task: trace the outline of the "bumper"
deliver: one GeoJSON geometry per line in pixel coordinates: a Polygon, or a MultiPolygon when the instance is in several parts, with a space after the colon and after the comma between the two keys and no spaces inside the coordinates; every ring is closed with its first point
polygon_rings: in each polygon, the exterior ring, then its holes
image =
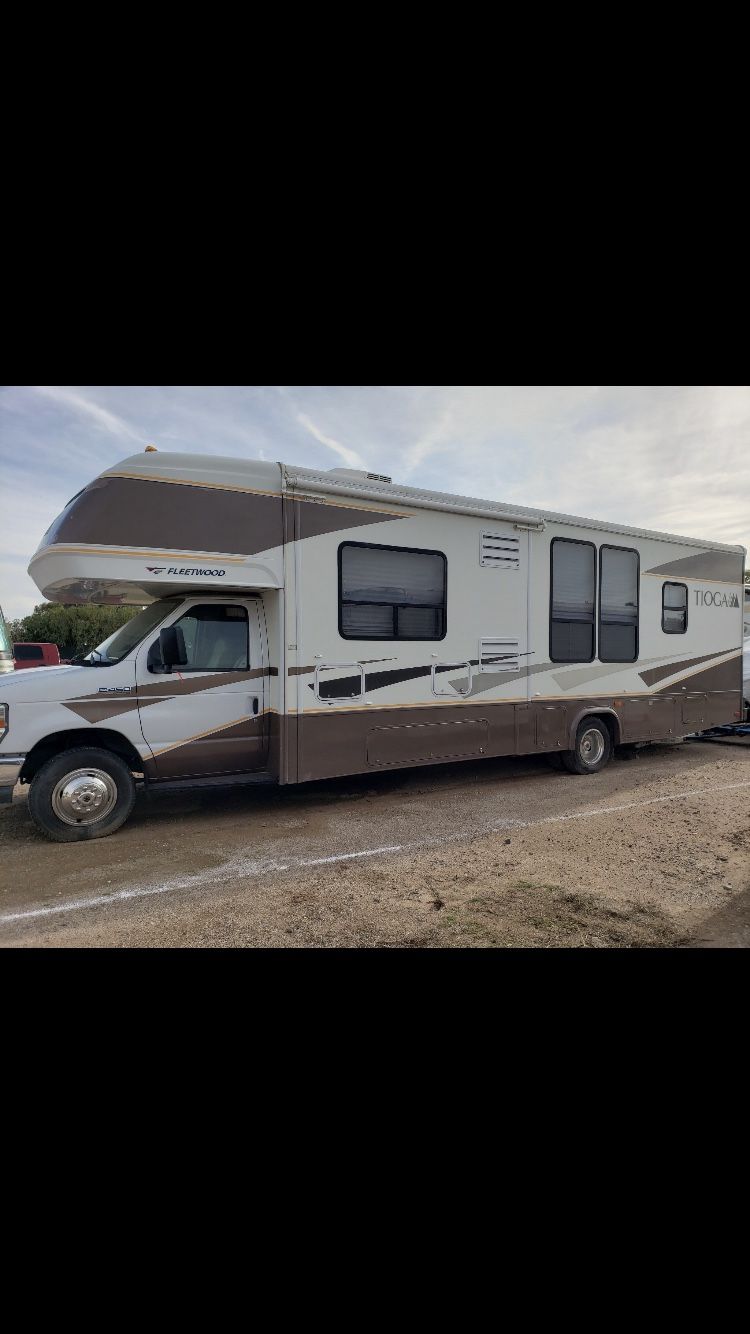
{"type": "Polygon", "coordinates": [[[26,757],[25,754],[0,755],[0,804],[10,804],[14,798],[14,789],[17,782],[26,757]]]}

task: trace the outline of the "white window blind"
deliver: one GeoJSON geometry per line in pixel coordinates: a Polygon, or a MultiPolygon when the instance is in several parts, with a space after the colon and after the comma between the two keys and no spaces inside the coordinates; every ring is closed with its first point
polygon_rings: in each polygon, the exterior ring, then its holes
{"type": "Polygon", "coordinates": [[[371,548],[346,545],[342,553],[342,599],[359,602],[440,605],[443,601],[444,563],[442,556],[432,553],[406,552],[384,548],[371,548]]]}
{"type": "Polygon", "coordinates": [[[682,584],[668,582],[663,585],[662,608],[662,628],[665,633],[685,633],[687,628],[687,586],[682,584]]]}
{"type": "Polygon", "coordinates": [[[684,585],[666,583],[663,588],[663,603],[665,608],[676,609],[683,609],[687,603],[687,587],[684,585]]]}
{"type": "Polygon", "coordinates": [[[638,659],[639,560],[638,553],[634,550],[603,545],[600,550],[601,569],[599,619],[599,657],[602,662],[630,662],[638,659]]]}
{"type": "Polygon", "coordinates": [[[620,550],[604,546],[601,550],[601,619],[603,623],[636,624],[638,617],[638,557],[636,552],[624,549],[620,550]]]}
{"type": "Polygon", "coordinates": [[[552,598],[552,618],[568,621],[593,621],[595,597],[595,552],[592,546],[565,540],[558,540],[553,543],[552,598]]]}
{"type": "Polygon", "coordinates": [[[346,638],[437,640],[445,635],[446,559],[441,553],[416,551],[346,543],[340,551],[340,632],[346,638]]]}

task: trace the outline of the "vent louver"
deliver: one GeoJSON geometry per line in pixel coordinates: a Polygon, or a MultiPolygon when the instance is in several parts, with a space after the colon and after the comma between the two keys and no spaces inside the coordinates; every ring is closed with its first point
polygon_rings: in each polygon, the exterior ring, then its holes
{"type": "Polygon", "coordinates": [[[520,561],[520,538],[514,535],[497,532],[483,531],[480,536],[480,565],[499,569],[518,570],[520,561]]]}
{"type": "Polygon", "coordinates": [[[486,638],[479,641],[479,672],[516,672],[520,671],[519,644],[518,640],[495,638],[486,638]]]}

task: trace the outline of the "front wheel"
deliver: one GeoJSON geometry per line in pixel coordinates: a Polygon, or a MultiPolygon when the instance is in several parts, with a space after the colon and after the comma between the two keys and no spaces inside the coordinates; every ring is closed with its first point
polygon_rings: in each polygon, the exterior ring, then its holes
{"type": "Polygon", "coordinates": [[[36,825],[45,836],[56,842],[70,842],[103,837],[117,830],[131,814],[135,799],[135,783],[129,767],[118,755],[100,748],[84,747],[67,750],[53,757],[42,766],[32,781],[29,796],[29,811],[36,825]]]}
{"type": "Polygon", "coordinates": [[[569,771],[581,775],[593,774],[601,770],[609,761],[612,749],[610,733],[605,723],[596,718],[590,717],[582,720],[577,730],[574,749],[563,754],[563,763],[569,771]]]}

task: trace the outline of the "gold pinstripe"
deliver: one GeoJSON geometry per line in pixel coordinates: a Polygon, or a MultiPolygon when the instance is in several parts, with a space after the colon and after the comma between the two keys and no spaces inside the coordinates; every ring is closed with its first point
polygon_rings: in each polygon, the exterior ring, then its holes
{"type": "Polygon", "coordinates": [[[119,556],[165,560],[184,560],[223,563],[245,563],[250,557],[237,555],[207,554],[195,551],[176,553],[163,550],[155,552],[137,548],[123,549],[110,548],[91,543],[82,548],[64,544],[53,544],[40,550],[37,555],[47,554],[53,552],[88,555],[92,553],[107,556],[119,556]]]}
{"type": "Polygon", "coordinates": [[[244,494],[264,495],[281,500],[283,494],[289,495],[294,500],[305,500],[330,507],[360,510],[376,513],[389,513],[396,517],[402,518],[414,516],[396,511],[386,510],[380,505],[369,506],[365,503],[347,503],[343,501],[332,501],[314,496],[301,496],[296,489],[285,493],[231,484],[176,478],[158,475],[123,472],[106,472],[102,477],[116,477],[159,482],[167,484],[192,486],[204,489],[222,489],[244,494]]]}
{"type": "Polygon", "coordinates": [[[742,587],[741,580],[730,581],[720,580],[703,576],[691,576],[678,573],[671,574],[648,571],[642,571],[642,577],[650,577],[672,583],[688,583],[692,582],[701,584],[705,583],[718,584],[734,588],[742,587]]]}
{"type": "Polygon", "coordinates": [[[170,477],[153,474],[142,474],[134,472],[118,472],[101,473],[102,478],[111,477],[160,482],[175,485],[186,485],[203,489],[216,489],[227,490],[247,494],[266,495],[273,498],[281,499],[281,492],[271,491],[231,484],[205,481],[199,481],[183,478],[170,477]]]}
{"type": "Polygon", "coordinates": [[[154,757],[165,754],[174,749],[206,737],[216,735],[222,731],[247,721],[251,718],[262,717],[270,710],[265,710],[257,715],[246,715],[198,734],[183,738],[158,750],[151,750],[154,757]]]}

